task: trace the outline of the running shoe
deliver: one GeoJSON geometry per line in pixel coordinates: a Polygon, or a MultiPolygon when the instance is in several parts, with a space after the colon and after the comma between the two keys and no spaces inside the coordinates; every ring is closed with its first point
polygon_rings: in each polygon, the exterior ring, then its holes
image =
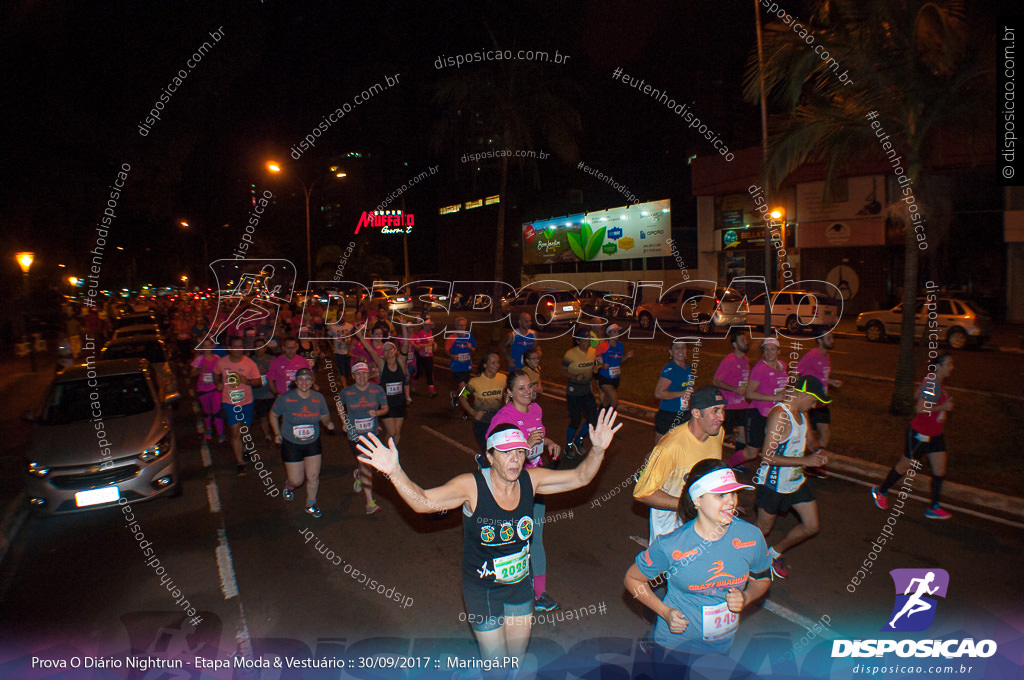
{"type": "Polygon", "coordinates": [[[870,490],[872,496],[875,504],[880,510],[889,510],[885,494],[881,493],[878,487],[872,487],[870,490]]]}
{"type": "Polygon", "coordinates": [[[805,467],[803,470],[805,476],[819,478],[824,478],[829,477],[827,473],[823,468],[819,467],[805,467]]]}
{"type": "Polygon", "coordinates": [[[944,520],[949,519],[953,516],[948,512],[937,506],[932,506],[926,509],[924,514],[926,518],[944,520]]]}
{"type": "Polygon", "coordinates": [[[237,465],[237,476],[242,477],[246,475],[246,466],[243,462],[237,465]]]}
{"type": "Polygon", "coordinates": [[[354,471],[353,478],[354,476],[353,488],[356,493],[362,492],[363,487],[362,483],[359,477],[359,471],[358,469],[354,471]]]}
{"type": "Polygon", "coordinates": [[[305,506],[305,512],[311,515],[316,518],[322,517],[322,513],[318,505],[314,503],[314,504],[305,506]]]}
{"type": "Polygon", "coordinates": [[[741,464],[732,467],[731,469],[737,473],[741,473],[745,474],[749,472],[748,468],[741,464]]]}
{"type": "Polygon", "coordinates": [[[223,445],[226,441],[226,436],[222,434],[218,436],[218,443],[223,445]]]}
{"type": "Polygon", "coordinates": [[[459,404],[458,399],[458,398],[454,392],[450,392],[450,399],[452,408],[457,408],[459,404]]]}
{"type": "Polygon", "coordinates": [[[283,489],[283,499],[286,501],[292,501],[294,497],[294,488],[290,486],[285,485],[283,489]]]}
{"type": "Polygon", "coordinates": [[[546,612],[555,610],[560,608],[560,605],[551,598],[545,591],[539,597],[535,599],[534,610],[537,612],[546,612]]]}
{"type": "Polygon", "coordinates": [[[569,442],[565,448],[565,453],[568,459],[573,459],[577,458],[580,454],[577,444],[574,442],[569,442]]]}
{"type": "Polygon", "coordinates": [[[375,500],[371,500],[366,506],[365,511],[367,516],[373,515],[382,510],[382,507],[377,504],[375,500]]]}
{"type": "Polygon", "coordinates": [[[434,389],[432,385],[429,390],[429,396],[430,398],[434,398],[438,395],[434,389]]]}
{"type": "Polygon", "coordinates": [[[211,440],[213,436],[211,431],[207,430],[206,430],[204,434],[204,439],[208,441],[211,440]]]}
{"type": "Polygon", "coordinates": [[[772,561],[771,570],[772,579],[776,578],[783,579],[787,578],[789,574],[785,559],[781,556],[780,556],[772,561]]]}

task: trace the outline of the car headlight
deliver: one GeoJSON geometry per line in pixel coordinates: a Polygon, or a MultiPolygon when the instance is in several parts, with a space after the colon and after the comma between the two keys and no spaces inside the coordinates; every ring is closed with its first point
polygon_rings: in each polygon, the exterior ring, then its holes
{"type": "Polygon", "coordinates": [[[169,430],[156,444],[144,450],[138,457],[143,463],[149,463],[168,453],[171,449],[172,439],[172,434],[169,430]]]}
{"type": "Polygon", "coordinates": [[[40,478],[44,478],[49,472],[49,468],[41,465],[38,463],[33,461],[28,464],[27,472],[32,475],[40,478]]]}

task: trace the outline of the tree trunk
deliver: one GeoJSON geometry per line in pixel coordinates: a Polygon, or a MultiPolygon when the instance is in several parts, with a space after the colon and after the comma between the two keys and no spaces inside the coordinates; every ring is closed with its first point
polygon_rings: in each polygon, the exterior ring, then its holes
{"type": "MultiPolygon", "coordinates": [[[[508,157],[504,156],[501,161],[499,196],[499,205],[496,237],[495,242],[496,252],[495,256],[494,281],[499,282],[504,281],[505,231],[505,215],[507,199],[508,157]]],[[[500,319],[502,315],[500,300],[502,287],[496,283],[492,292],[492,319],[500,319]]],[[[518,289],[518,281],[515,285],[518,289]]]]}
{"type": "Polygon", "coordinates": [[[905,258],[902,302],[903,310],[899,351],[895,376],[895,383],[890,406],[890,413],[894,415],[908,416],[913,414],[914,398],[914,361],[915,315],[917,304],[919,249],[912,224],[908,221],[906,225],[905,240],[905,258]]]}

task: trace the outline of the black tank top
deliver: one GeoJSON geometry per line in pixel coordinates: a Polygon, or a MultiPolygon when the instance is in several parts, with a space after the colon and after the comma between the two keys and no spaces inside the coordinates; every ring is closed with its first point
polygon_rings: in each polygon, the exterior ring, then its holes
{"type": "Polygon", "coordinates": [[[511,511],[501,508],[495,500],[484,476],[491,474],[488,470],[473,472],[477,488],[477,502],[475,511],[470,516],[463,512],[464,542],[463,574],[465,583],[500,584],[516,583],[530,575],[529,540],[533,532],[533,486],[527,469],[523,469],[518,479],[520,487],[520,499],[515,509],[511,511]]]}
{"type": "Polygon", "coordinates": [[[397,363],[398,368],[394,371],[388,368],[386,361],[380,373],[380,378],[381,384],[385,391],[389,407],[393,407],[404,406],[406,402],[404,392],[405,374],[401,369],[401,364],[397,363]]]}

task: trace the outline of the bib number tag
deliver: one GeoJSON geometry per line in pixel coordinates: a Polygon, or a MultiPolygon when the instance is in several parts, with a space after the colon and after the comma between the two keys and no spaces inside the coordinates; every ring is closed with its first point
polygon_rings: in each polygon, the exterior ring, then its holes
{"type": "Polygon", "coordinates": [[[715,605],[707,605],[702,608],[702,617],[703,641],[714,641],[730,636],[738,626],[739,614],[729,610],[726,601],[715,605]]]}
{"type": "Polygon", "coordinates": [[[292,430],[293,434],[297,439],[304,440],[313,438],[315,431],[315,426],[308,424],[300,425],[293,426],[292,430]]]}
{"type": "Polygon", "coordinates": [[[358,418],[353,420],[355,429],[359,432],[367,432],[372,430],[375,418],[358,418]]]}
{"type": "Polygon", "coordinates": [[[245,398],[245,393],[244,389],[236,389],[234,390],[230,390],[228,394],[230,402],[234,404],[241,402],[245,398]]]}
{"type": "Polygon", "coordinates": [[[508,584],[517,583],[527,576],[529,572],[529,547],[525,545],[522,550],[516,554],[493,559],[496,583],[508,584]]]}
{"type": "Polygon", "coordinates": [[[403,383],[386,383],[386,394],[389,396],[395,396],[400,394],[402,390],[403,383]]]}
{"type": "Polygon", "coordinates": [[[463,363],[471,361],[471,353],[459,353],[455,355],[458,362],[463,363]]]}
{"type": "Polygon", "coordinates": [[[287,383],[293,382],[297,371],[296,369],[288,369],[285,371],[286,379],[287,383]]]}
{"type": "Polygon", "coordinates": [[[915,433],[915,437],[919,442],[924,443],[928,443],[930,440],[930,436],[919,433],[915,433]]]}
{"type": "Polygon", "coordinates": [[[214,375],[211,373],[203,373],[201,377],[202,384],[214,384],[214,375]]]}
{"type": "Polygon", "coordinates": [[[619,378],[619,370],[620,370],[618,366],[608,366],[608,376],[612,378],[619,378]]]}

